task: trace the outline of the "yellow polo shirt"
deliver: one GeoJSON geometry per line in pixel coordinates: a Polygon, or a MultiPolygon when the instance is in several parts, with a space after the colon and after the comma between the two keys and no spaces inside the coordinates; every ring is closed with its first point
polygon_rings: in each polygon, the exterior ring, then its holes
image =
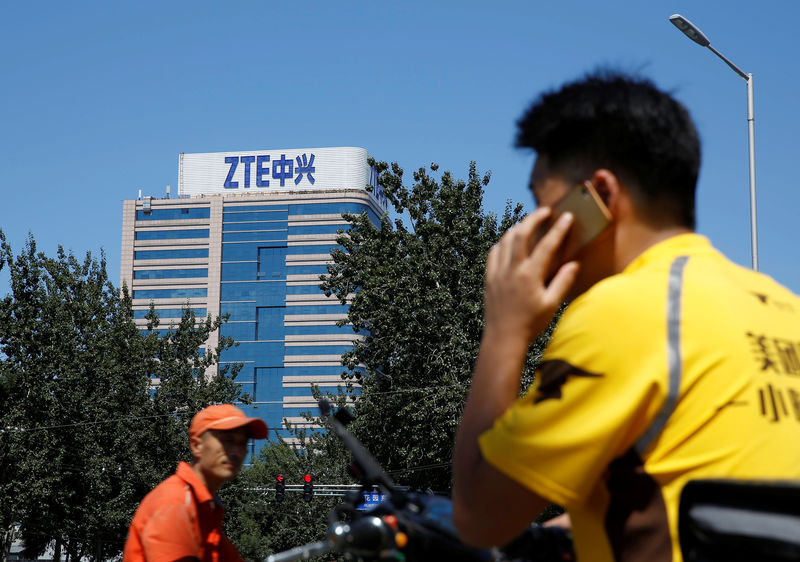
{"type": "Polygon", "coordinates": [[[689,479],[719,477],[746,478],[800,478],[800,298],[766,276],[733,264],[697,234],[675,236],[646,250],[620,274],[605,279],[571,303],[558,324],[529,393],[513,405],[480,439],[481,453],[490,464],[539,495],[568,508],[579,561],[632,560],[681,561],[677,532],[678,502],[682,487],[689,479]]]}

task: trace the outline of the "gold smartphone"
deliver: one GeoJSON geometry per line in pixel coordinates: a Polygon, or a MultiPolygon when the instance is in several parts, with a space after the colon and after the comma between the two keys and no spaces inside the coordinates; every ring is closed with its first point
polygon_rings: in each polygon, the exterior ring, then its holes
{"type": "Polygon", "coordinates": [[[552,205],[552,213],[550,218],[537,229],[535,238],[537,242],[546,233],[561,214],[568,211],[572,213],[574,219],[570,230],[561,245],[554,260],[553,273],[563,264],[575,257],[578,252],[601,234],[611,223],[612,218],[608,209],[589,180],[572,187],[562,198],[552,205]]]}

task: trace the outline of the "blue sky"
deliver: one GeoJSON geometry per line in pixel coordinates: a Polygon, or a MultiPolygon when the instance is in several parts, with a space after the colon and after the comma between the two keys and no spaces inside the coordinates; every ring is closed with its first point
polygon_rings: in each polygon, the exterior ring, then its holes
{"type": "MultiPolygon", "coordinates": [[[[717,49],[755,77],[755,125],[760,269],[800,293],[800,252],[796,230],[800,213],[800,191],[797,187],[799,59],[796,25],[800,3],[768,1],[757,3],[715,0],[702,2],[626,1],[406,2],[89,2],[4,5],[0,22],[0,190],[0,227],[18,252],[30,230],[42,251],[53,255],[60,244],[80,255],[105,249],[111,280],[119,281],[122,202],[139,194],[163,196],[167,183],[177,190],[178,153],[361,145],[379,160],[396,161],[408,172],[432,161],[464,178],[471,160],[493,175],[484,200],[488,209],[501,212],[507,198],[531,206],[526,186],[533,155],[513,149],[514,123],[535,95],[603,64],[643,72],[686,104],[698,125],[705,148],[698,192],[698,229],[733,260],[748,267],[751,261],[745,82],[709,51],[691,42],[667,21],[671,13],[681,13],[701,28],[717,49]]],[[[7,275],[0,271],[0,294],[7,292],[7,275]]]]}

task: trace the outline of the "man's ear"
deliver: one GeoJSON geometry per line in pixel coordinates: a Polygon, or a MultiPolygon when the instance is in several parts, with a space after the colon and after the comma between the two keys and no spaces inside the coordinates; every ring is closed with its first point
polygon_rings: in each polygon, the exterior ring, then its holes
{"type": "Polygon", "coordinates": [[[592,177],[591,182],[600,197],[603,201],[614,219],[619,215],[621,198],[624,190],[619,179],[614,173],[607,169],[603,168],[596,170],[592,177]]]}
{"type": "Polygon", "coordinates": [[[201,455],[204,442],[202,436],[191,436],[189,441],[190,449],[193,459],[198,459],[201,455]]]}

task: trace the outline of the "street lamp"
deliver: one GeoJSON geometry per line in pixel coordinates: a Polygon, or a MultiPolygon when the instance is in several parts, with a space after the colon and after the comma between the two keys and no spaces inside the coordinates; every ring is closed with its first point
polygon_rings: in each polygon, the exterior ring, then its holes
{"type": "Polygon", "coordinates": [[[757,231],[756,204],[755,162],[754,139],[753,81],[753,74],[744,72],[731,61],[710,45],[710,41],[703,32],[688,20],[679,14],[673,14],[669,19],[675,26],[696,43],[709,49],[720,58],[735,72],[747,82],[747,110],[749,157],[750,214],[751,236],[752,269],[758,272],[758,254],[757,231]]]}

